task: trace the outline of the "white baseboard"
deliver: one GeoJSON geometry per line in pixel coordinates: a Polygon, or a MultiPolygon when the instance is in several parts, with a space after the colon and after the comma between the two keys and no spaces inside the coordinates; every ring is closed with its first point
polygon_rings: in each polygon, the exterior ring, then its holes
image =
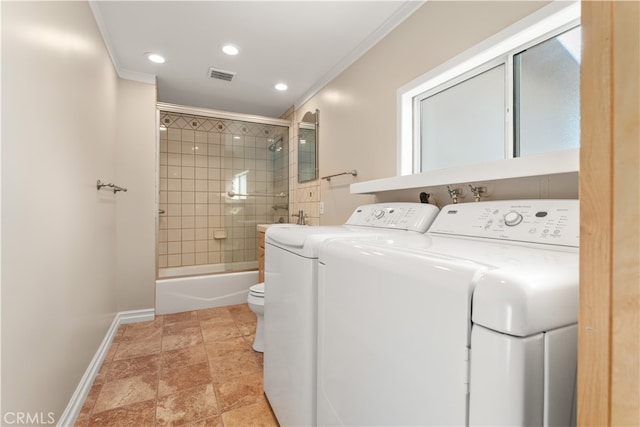
{"type": "Polygon", "coordinates": [[[79,383],[66,408],[57,423],[57,427],[73,427],[79,415],[85,400],[97,375],[120,325],[154,320],[155,316],[154,308],[142,310],[126,311],[117,313],[102,342],[79,383]]]}

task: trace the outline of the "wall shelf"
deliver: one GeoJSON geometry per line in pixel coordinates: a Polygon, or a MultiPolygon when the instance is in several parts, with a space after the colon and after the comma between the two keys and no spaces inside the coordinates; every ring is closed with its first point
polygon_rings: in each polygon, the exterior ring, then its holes
{"type": "Polygon", "coordinates": [[[460,167],[450,168],[410,175],[391,177],[356,183],[350,185],[351,194],[368,194],[389,191],[437,186],[471,182],[480,183],[488,181],[569,173],[573,172],[577,173],[579,169],[579,149],[571,149],[556,152],[511,159],[501,160],[479,164],[460,167]]]}

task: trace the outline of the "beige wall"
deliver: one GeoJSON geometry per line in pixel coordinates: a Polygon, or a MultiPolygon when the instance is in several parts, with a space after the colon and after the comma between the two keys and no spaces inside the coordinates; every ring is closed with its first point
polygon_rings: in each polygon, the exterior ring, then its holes
{"type": "Polygon", "coordinates": [[[349,175],[322,182],[320,199],[325,205],[325,214],[320,216],[321,224],[338,224],[343,222],[357,205],[376,201],[373,195],[350,195],[349,183],[393,176],[396,172],[396,92],[398,88],[429,70],[439,65],[543,6],[545,2],[499,1],[495,2],[461,1],[429,1],[340,75],[328,84],[310,100],[296,110],[300,117],[306,111],[320,109],[319,165],[320,177],[357,168],[357,179],[349,175]]]}
{"type": "Polygon", "coordinates": [[[154,308],[155,304],[156,222],[156,178],[157,156],[156,117],[156,86],[125,80],[118,80],[118,92],[116,148],[116,171],[114,181],[128,189],[127,193],[118,193],[116,209],[116,240],[117,250],[116,271],[117,293],[117,311],[154,308]]]}
{"type": "Polygon", "coordinates": [[[153,258],[155,153],[153,112],[155,108],[154,86],[119,81],[87,3],[83,2],[2,2],[2,320],[2,412],[10,417],[0,420],[2,425],[12,421],[10,412],[26,412],[59,418],[118,310],[153,307],[153,258]],[[96,190],[96,179],[129,187],[127,194],[96,190]],[[149,121],[147,129],[135,127],[135,120],[149,121]],[[136,115],[126,118],[117,113],[123,108],[136,115]]]}

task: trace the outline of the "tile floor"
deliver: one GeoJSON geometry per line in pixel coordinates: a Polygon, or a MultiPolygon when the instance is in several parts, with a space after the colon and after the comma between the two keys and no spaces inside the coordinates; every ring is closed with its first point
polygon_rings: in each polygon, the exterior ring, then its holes
{"type": "Polygon", "coordinates": [[[217,426],[279,426],[263,393],[262,371],[263,365],[262,353],[254,352],[251,347],[255,330],[256,318],[246,304],[158,316],[154,321],[124,325],[120,327],[86,400],[76,423],[76,427],[95,426],[151,427],[174,426],[202,427],[217,426]]]}

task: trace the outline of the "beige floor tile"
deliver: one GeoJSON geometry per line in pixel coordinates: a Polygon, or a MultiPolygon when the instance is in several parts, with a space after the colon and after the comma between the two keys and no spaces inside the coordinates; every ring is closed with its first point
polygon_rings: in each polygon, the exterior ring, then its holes
{"type": "Polygon", "coordinates": [[[90,427],[91,414],[80,414],[76,419],[74,426],[75,427],[90,427]]]}
{"type": "Polygon", "coordinates": [[[232,313],[232,315],[233,319],[237,322],[242,323],[255,323],[257,320],[256,314],[251,311],[238,311],[234,313],[232,313]]]}
{"type": "Polygon", "coordinates": [[[196,316],[195,318],[179,322],[172,323],[164,326],[162,332],[164,336],[171,335],[181,335],[187,333],[191,330],[200,328],[200,323],[196,316]]]}
{"type": "Polygon", "coordinates": [[[154,320],[150,321],[131,323],[123,325],[127,331],[138,329],[159,328],[163,327],[164,320],[164,316],[158,315],[160,316],[156,316],[154,320]]]}
{"type": "Polygon", "coordinates": [[[181,333],[173,335],[164,335],[162,338],[162,352],[185,348],[191,346],[198,345],[203,343],[202,333],[199,327],[197,328],[187,328],[182,330],[181,333]]]}
{"type": "Polygon", "coordinates": [[[161,366],[162,369],[173,369],[184,366],[208,361],[205,346],[202,344],[182,348],[163,352],[161,366]]]}
{"type": "Polygon", "coordinates": [[[221,411],[226,412],[240,407],[259,402],[263,397],[263,381],[261,371],[247,376],[238,377],[224,383],[214,384],[221,411]]]}
{"type": "Polygon", "coordinates": [[[245,406],[222,414],[222,419],[225,427],[230,427],[234,426],[243,427],[252,426],[256,427],[261,426],[277,426],[279,425],[268,404],[265,398],[262,398],[260,402],[245,406]]]}
{"type": "Polygon", "coordinates": [[[119,343],[124,334],[126,329],[126,325],[120,325],[114,337],[113,342],[114,343],[119,343]]]}
{"type": "Polygon", "coordinates": [[[102,386],[101,384],[94,384],[91,388],[86,398],[80,411],[80,415],[90,415],[93,409],[98,397],[101,390],[102,386]]]}
{"type": "Polygon", "coordinates": [[[253,313],[249,307],[248,304],[244,303],[246,304],[240,304],[229,306],[227,308],[232,315],[235,315],[245,313],[253,313]]]}
{"type": "Polygon", "coordinates": [[[176,323],[192,320],[197,320],[198,316],[196,311],[191,311],[187,312],[178,313],[163,315],[164,321],[164,326],[170,325],[176,323]]]}
{"type": "Polygon", "coordinates": [[[119,338],[118,343],[125,343],[138,341],[141,339],[149,339],[158,338],[162,336],[163,327],[158,327],[134,328],[127,328],[123,334],[119,338]]]}
{"type": "Polygon", "coordinates": [[[255,334],[256,326],[256,321],[251,321],[249,322],[236,322],[236,325],[240,331],[242,336],[254,335],[255,334]]]}
{"type": "Polygon", "coordinates": [[[232,320],[232,316],[227,307],[217,307],[198,311],[198,318],[201,322],[203,321],[221,319],[225,319],[232,320]]]}
{"type": "Polygon", "coordinates": [[[120,407],[94,414],[90,418],[89,425],[92,427],[130,427],[134,426],[141,427],[153,425],[155,416],[155,400],[149,400],[120,407]]]}
{"type": "Polygon", "coordinates": [[[219,413],[217,402],[212,383],[207,385],[193,388],[165,396],[158,399],[156,414],[156,426],[175,426],[216,417],[219,413]]]}
{"type": "Polygon", "coordinates": [[[231,352],[219,357],[210,357],[211,374],[215,383],[221,383],[237,377],[262,372],[256,361],[253,351],[249,350],[250,351],[241,351],[231,352]]]}
{"type": "Polygon", "coordinates": [[[223,328],[235,323],[234,319],[228,311],[225,315],[221,315],[200,320],[200,326],[204,329],[209,329],[215,327],[223,328]]]}
{"type": "Polygon", "coordinates": [[[156,398],[158,383],[158,376],[155,374],[148,374],[139,376],[127,378],[110,382],[107,382],[103,385],[93,409],[94,414],[100,412],[156,398]]]}
{"type": "Polygon", "coordinates": [[[163,396],[187,389],[207,384],[212,382],[211,376],[208,362],[185,366],[176,369],[162,370],[159,377],[158,396],[163,396]]]}
{"type": "Polygon", "coordinates": [[[111,366],[111,363],[107,362],[103,362],[94,380],[93,384],[100,384],[104,383],[108,373],[111,366]]]}
{"type": "Polygon", "coordinates": [[[263,355],[251,349],[255,332],[256,318],[245,303],[232,306],[158,316],[153,321],[123,325],[119,329],[80,412],[76,427],[102,426],[151,427],[178,426],[182,427],[277,426],[277,422],[264,395],[262,378],[263,355]]]}
{"type": "Polygon", "coordinates": [[[213,342],[217,341],[226,340],[237,337],[242,336],[241,332],[236,326],[235,322],[231,322],[222,324],[216,324],[212,325],[205,322],[201,322],[202,328],[202,335],[205,342],[213,342]]]}
{"type": "Polygon", "coordinates": [[[243,337],[236,337],[231,339],[220,341],[205,343],[205,348],[209,357],[209,358],[222,357],[231,352],[244,351],[250,351],[251,347],[250,343],[243,337]]]}
{"type": "Polygon", "coordinates": [[[103,359],[103,363],[109,363],[114,359],[115,355],[117,352],[119,344],[118,343],[114,341],[110,346],[108,350],[104,360],[103,359]]]}
{"type": "Polygon", "coordinates": [[[257,362],[262,372],[264,368],[264,354],[260,352],[254,352],[254,355],[257,362]]]}
{"type": "Polygon", "coordinates": [[[223,427],[222,419],[221,416],[217,416],[210,418],[190,423],[184,425],[184,427],[223,427]]]}
{"type": "Polygon", "coordinates": [[[119,343],[113,360],[119,360],[153,354],[156,354],[160,352],[162,342],[161,337],[155,337],[148,339],[140,339],[142,340],[128,343],[119,343]]]}
{"type": "Polygon", "coordinates": [[[110,364],[110,368],[106,376],[106,381],[112,381],[140,375],[156,373],[158,372],[160,365],[161,353],[148,355],[114,361],[110,364]]]}

